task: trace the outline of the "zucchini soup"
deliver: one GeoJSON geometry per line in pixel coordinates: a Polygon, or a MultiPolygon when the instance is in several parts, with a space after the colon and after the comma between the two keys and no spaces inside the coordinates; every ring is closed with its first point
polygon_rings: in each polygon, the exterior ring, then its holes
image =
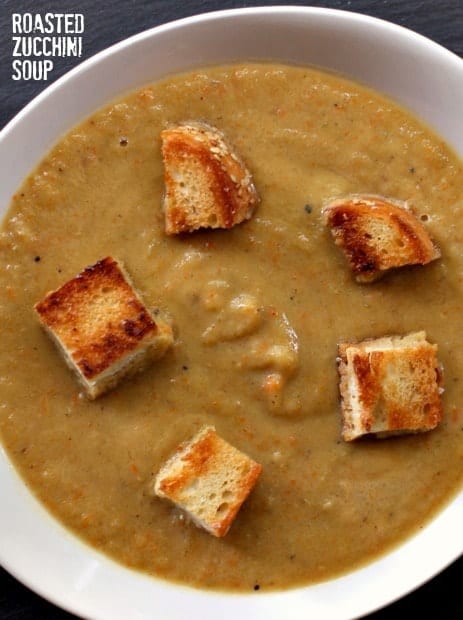
{"type": "Polygon", "coordinates": [[[462,253],[463,173],[462,163],[443,141],[407,111],[376,92],[338,76],[303,67],[251,63],[202,69],[172,77],[134,92],[96,112],[60,140],[18,189],[3,223],[0,236],[1,276],[0,428],[3,445],[27,485],[56,518],[86,542],[125,565],[158,577],[203,588],[233,591],[274,590],[310,584],[338,576],[374,560],[418,531],[460,490],[463,474],[463,395],[460,387],[463,353],[456,336],[463,331],[463,257],[462,253]],[[173,328],[174,343],[164,357],[96,400],[88,400],[52,342],[40,327],[33,307],[45,295],[108,255],[121,260],[148,307],[158,309],[173,328]],[[341,410],[337,367],[338,343],[422,331],[436,345],[443,370],[443,420],[436,429],[424,433],[346,442],[341,437],[341,410]],[[221,130],[250,169],[260,201],[250,219],[228,230],[206,230],[166,236],[164,225],[164,174],[160,133],[173,124],[191,121],[207,123],[221,130]],[[205,425],[214,425],[221,437],[262,465],[262,474],[225,537],[216,538],[194,525],[181,510],[153,494],[154,477],[176,448],[205,425]],[[373,283],[357,283],[322,219],[322,209],[331,199],[358,194],[378,195],[406,202],[438,245],[442,256],[428,265],[402,268],[373,283]]]}

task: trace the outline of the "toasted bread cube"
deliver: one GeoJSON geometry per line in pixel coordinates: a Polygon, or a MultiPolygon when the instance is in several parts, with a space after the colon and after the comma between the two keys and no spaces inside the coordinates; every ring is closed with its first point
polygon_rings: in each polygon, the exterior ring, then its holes
{"type": "Polygon", "coordinates": [[[353,196],[335,200],[326,206],[323,211],[324,222],[330,229],[335,242],[344,252],[357,281],[364,283],[375,281],[390,270],[410,265],[424,265],[440,257],[440,253],[420,220],[402,203],[375,196],[353,196]]]}
{"type": "Polygon", "coordinates": [[[402,336],[393,336],[367,340],[357,343],[344,343],[339,346],[338,368],[340,377],[340,389],[342,405],[342,435],[344,440],[351,441],[368,434],[383,437],[400,434],[424,432],[435,428],[442,419],[441,386],[441,369],[437,359],[437,346],[429,343],[424,332],[417,332],[402,336]]]}
{"type": "Polygon", "coordinates": [[[164,200],[165,230],[168,235],[194,231],[200,228],[230,228],[250,218],[259,200],[249,171],[237,155],[226,142],[224,136],[218,129],[202,123],[188,123],[169,128],[161,132],[162,152],[165,169],[165,196],[164,200]]]}
{"type": "Polygon", "coordinates": [[[56,290],[47,294],[45,298],[34,306],[42,325],[61,351],[67,364],[75,371],[89,399],[94,399],[114,387],[123,377],[139,371],[164,354],[173,341],[172,329],[163,319],[152,315],[133,288],[121,264],[111,257],[107,257],[86,269],[56,290]]]}
{"type": "Polygon", "coordinates": [[[241,506],[255,485],[262,469],[260,465],[221,438],[212,426],[205,426],[189,441],[180,445],[176,452],[165,464],[156,476],[154,490],[157,496],[168,499],[187,513],[196,525],[203,528],[215,537],[222,537],[226,535],[241,506]]]}

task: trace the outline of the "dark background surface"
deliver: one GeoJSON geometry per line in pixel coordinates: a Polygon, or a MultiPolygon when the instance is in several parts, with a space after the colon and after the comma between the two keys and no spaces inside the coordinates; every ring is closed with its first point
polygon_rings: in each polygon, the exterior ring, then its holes
{"type": "MultiPolygon", "coordinates": [[[[133,34],[171,20],[217,9],[259,6],[285,3],[261,0],[246,2],[234,0],[132,0],[113,1],[103,0],[0,0],[0,127],[4,126],[23,106],[48,85],[82,60],[111,45],[133,34]],[[56,58],[53,72],[49,81],[15,81],[11,79],[12,43],[11,16],[13,12],[37,12],[84,13],[83,58],[56,58]]],[[[296,0],[287,4],[327,7],[359,12],[391,21],[431,38],[463,58],[463,0],[345,0],[302,2],[296,0]]],[[[443,620],[463,620],[463,598],[462,593],[463,557],[432,580],[403,599],[369,616],[367,620],[387,620],[401,616],[425,619],[432,618],[443,620]]],[[[0,619],[5,620],[71,620],[76,617],[57,608],[33,593],[0,568],[0,619]]],[[[2,538],[8,533],[0,532],[0,545],[2,538]]],[[[190,618],[196,618],[192,610],[190,618]]]]}

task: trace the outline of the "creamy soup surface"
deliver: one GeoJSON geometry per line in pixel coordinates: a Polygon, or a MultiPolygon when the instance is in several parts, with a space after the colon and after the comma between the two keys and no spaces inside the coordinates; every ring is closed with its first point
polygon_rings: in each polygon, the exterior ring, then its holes
{"type": "Polygon", "coordinates": [[[308,68],[260,64],[243,64],[194,71],[139,90],[99,111],[65,136],[40,163],[14,196],[0,235],[0,334],[0,422],[3,445],[29,487],[59,520],[90,544],[124,564],[153,575],[206,588],[240,591],[279,589],[325,580],[370,562],[424,526],[460,489],[463,475],[463,352],[458,335],[463,332],[463,172],[461,162],[437,136],[393,102],[352,82],[308,68]],[[175,328],[175,345],[162,360],[93,403],[82,396],[76,380],[35,318],[32,305],[86,267],[109,255],[122,260],[147,304],[167,312],[175,328]],[[444,420],[437,430],[425,434],[347,444],[342,441],[336,360],[338,342],[425,330],[444,367],[444,420]],[[163,170],[159,133],[171,123],[203,119],[222,130],[250,168],[262,201],[251,220],[232,229],[166,237],[162,212],[163,170]],[[152,495],[153,477],[179,443],[191,437],[204,424],[212,424],[225,439],[263,465],[263,473],[225,538],[216,539],[193,525],[173,505],[152,495]],[[320,217],[326,201],[352,193],[371,193],[408,201],[442,250],[442,258],[425,267],[403,269],[371,285],[358,285],[320,217]]]}

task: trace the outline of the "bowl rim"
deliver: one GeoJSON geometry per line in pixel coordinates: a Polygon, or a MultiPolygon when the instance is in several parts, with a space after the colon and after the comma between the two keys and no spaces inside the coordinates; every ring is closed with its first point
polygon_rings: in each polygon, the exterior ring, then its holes
{"type": "MultiPolygon", "coordinates": [[[[239,594],[203,591],[153,578],[123,567],[87,545],[56,521],[27,488],[11,463],[5,449],[0,445],[0,483],[12,501],[0,514],[1,535],[0,564],[23,584],[55,604],[75,614],[98,619],[127,617],[127,608],[117,601],[118,609],[113,608],[119,588],[127,597],[128,583],[136,596],[145,596],[150,589],[149,603],[165,618],[177,619],[191,612],[191,598],[203,611],[200,616],[213,619],[219,611],[225,620],[251,611],[256,619],[291,617],[293,607],[298,618],[300,610],[315,612],[317,617],[333,620],[345,620],[369,613],[389,604],[425,583],[458,558],[463,550],[463,532],[458,542],[436,540],[436,531],[457,531],[463,517],[463,491],[458,495],[424,528],[385,556],[346,575],[318,584],[279,592],[239,594]],[[27,564],[31,549],[24,549],[10,530],[16,525],[33,531],[37,547],[34,551],[36,564],[32,568],[27,564]],[[38,571],[40,563],[50,550],[50,535],[53,539],[53,559],[57,564],[38,571]],[[403,562],[404,550],[415,557],[413,578],[408,564],[403,562]],[[356,588],[364,589],[366,582],[371,596],[358,600],[354,595],[356,588]],[[342,609],[333,609],[333,598],[343,601],[342,609]],[[110,573],[112,581],[101,585],[103,573],[110,573]],[[376,575],[365,582],[365,575],[373,567],[376,575]],[[224,596],[227,600],[227,610],[223,608],[224,596]],[[433,558],[433,566],[429,567],[429,557],[433,558]],[[57,540],[61,549],[55,549],[57,540]]],[[[440,58],[463,76],[463,61],[456,54],[425,37],[402,26],[377,18],[341,9],[277,5],[213,11],[179,19],[150,28],[112,45],[87,59],[48,86],[7,123],[0,133],[0,154],[9,147],[23,124],[52,98],[75,80],[85,78],[91,70],[135,46],[162,35],[229,19],[246,19],[267,16],[274,18],[289,15],[306,19],[334,18],[346,24],[368,25],[405,40],[440,58]]],[[[131,607],[141,619],[155,617],[147,609],[136,605],[131,607]]],[[[59,131],[57,127],[49,143],[43,142],[42,154],[56,141],[59,131]]],[[[30,172],[30,167],[21,179],[30,172]]]]}
{"type": "Polygon", "coordinates": [[[202,23],[229,18],[274,15],[300,14],[316,16],[330,15],[346,22],[355,21],[366,26],[375,24],[392,32],[399,33],[411,40],[423,44],[462,70],[463,59],[454,52],[422,34],[399,24],[377,17],[347,9],[324,7],[303,6],[278,4],[270,5],[214,10],[172,20],[143,30],[128,37],[116,42],[85,59],[62,75],[36,95],[11,118],[0,131],[0,139],[11,131],[16,123],[29,113],[29,110],[35,107],[53,92],[61,88],[63,83],[67,83],[75,74],[79,74],[89,66],[102,62],[106,58],[133,44],[161,33],[202,23]]]}

